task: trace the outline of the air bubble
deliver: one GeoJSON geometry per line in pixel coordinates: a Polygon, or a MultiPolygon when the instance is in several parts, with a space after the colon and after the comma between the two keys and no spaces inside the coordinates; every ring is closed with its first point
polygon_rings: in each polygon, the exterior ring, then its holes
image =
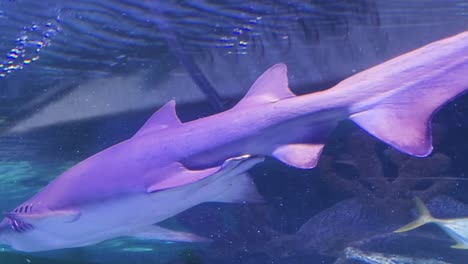
{"type": "Polygon", "coordinates": [[[6,59],[4,61],[0,61],[0,78],[4,78],[8,74],[18,71],[24,68],[24,66],[36,61],[39,59],[39,54],[43,48],[49,46],[52,38],[59,32],[59,19],[58,17],[41,25],[37,23],[30,26],[24,26],[16,40],[16,46],[11,49],[6,55],[6,59]]]}

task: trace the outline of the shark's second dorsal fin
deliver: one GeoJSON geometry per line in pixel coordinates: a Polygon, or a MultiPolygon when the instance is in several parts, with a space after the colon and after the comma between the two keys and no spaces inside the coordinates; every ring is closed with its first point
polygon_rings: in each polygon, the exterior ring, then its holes
{"type": "Polygon", "coordinates": [[[271,67],[260,76],[251,87],[248,92],[243,98],[235,107],[270,102],[275,102],[288,97],[293,97],[296,95],[289,89],[288,85],[287,66],[282,63],[275,65],[271,67]]]}
{"type": "Polygon", "coordinates": [[[151,130],[151,131],[158,130],[180,125],[182,123],[178,117],[176,113],[175,106],[175,100],[171,100],[163,106],[149,118],[146,122],[134,136],[140,136],[151,130]]]}

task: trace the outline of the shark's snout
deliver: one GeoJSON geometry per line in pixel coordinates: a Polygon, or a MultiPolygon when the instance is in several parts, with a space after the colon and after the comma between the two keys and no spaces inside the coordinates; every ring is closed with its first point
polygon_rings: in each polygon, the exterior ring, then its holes
{"type": "Polygon", "coordinates": [[[6,231],[10,228],[10,223],[8,218],[4,218],[0,223],[0,234],[6,231]]]}
{"type": "Polygon", "coordinates": [[[8,219],[4,218],[0,223],[0,246],[4,245],[8,245],[7,236],[8,232],[10,232],[10,225],[8,219]]]}

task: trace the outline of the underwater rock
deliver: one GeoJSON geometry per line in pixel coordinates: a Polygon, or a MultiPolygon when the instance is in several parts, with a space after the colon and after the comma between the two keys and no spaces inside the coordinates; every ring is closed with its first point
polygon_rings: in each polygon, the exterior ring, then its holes
{"type": "Polygon", "coordinates": [[[365,205],[358,198],[353,198],[342,201],[327,209],[315,215],[301,227],[297,233],[293,235],[284,235],[270,241],[267,247],[274,255],[287,256],[294,255],[309,254],[309,252],[314,251],[324,255],[330,255],[335,256],[341,253],[343,249],[353,243],[376,235],[390,233],[398,227],[400,223],[405,223],[404,219],[409,219],[409,215],[402,217],[396,213],[394,218],[387,218],[384,214],[373,208],[365,205]]]}
{"type": "MultiPolygon", "coordinates": [[[[295,256],[311,255],[315,252],[324,255],[340,257],[347,247],[353,247],[363,250],[377,250],[381,248],[400,250],[404,248],[403,244],[411,242],[413,246],[410,252],[425,256],[429,253],[438,254],[434,249],[443,248],[445,243],[450,245],[451,241],[440,233],[426,232],[422,230],[408,234],[396,234],[392,232],[402,224],[406,224],[408,219],[412,219],[409,212],[401,211],[393,213],[393,217],[389,217],[386,208],[376,208],[363,203],[361,199],[351,198],[340,202],[329,208],[317,214],[301,227],[297,233],[292,235],[283,235],[277,234],[268,244],[265,249],[268,254],[281,258],[295,256]],[[415,249],[414,245],[419,245],[415,249]]],[[[468,206],[448,196],[441,195],[434,198],[427,203],[428,209],[439,215],[465,215],[468,211],[468,206]]],[[[458,254],[463,255],[464,251],[458,254]]]]}
{"type": "MultiPolygon", "coordinates": [[[[377,207],[385,207],[388,212],[408,210],[413,207],[412,197],[418,196],[424,199],[429,199],[446,191],[456,183],[450,170],[451,166],[451,159],[443,153],[437,152],[423,159],[409,156],[389,148],[374,138],[369,138],[365,132],[359,131],[353,131],[352,135],[345,138],[342,144],[338,144],[336,149],[330,150],[323,156],[318,166],[320,170],[320,176],[333,189],[343,193],[357,197],[367,204],[377,207]]],[[[442,128],[435,126],[434,133],[434,141],[435,149],[439,149],[438,146],[443,139],[440,135],[442,128]]]]}

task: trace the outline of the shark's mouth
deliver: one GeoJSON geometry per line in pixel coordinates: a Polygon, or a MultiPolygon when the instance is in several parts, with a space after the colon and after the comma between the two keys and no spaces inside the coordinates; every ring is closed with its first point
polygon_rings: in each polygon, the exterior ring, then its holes
{"type": "Polygon", "coordinates": [[[21,233],[28,231],[33,229],[33,226],[31,224],[25,223],[19,220],[11,219],[10,220],[10,227],[15,231],[21,233]]]}
{"type": "Polygon", "coordinates": [[[20,213],[26,214],[27,213],[32,213],[32,208],[33,208],[32,204],[25,204],[27,205],[22,205],[18,207],[14,210],[14,213],[10,213],[5,216],[9,219],[9,221],[10,227],[15,231],[20,233],[28,231],[34,228],[33,227],[32,225],[24,222],[14,217],[15,214],[20,213]]]}

